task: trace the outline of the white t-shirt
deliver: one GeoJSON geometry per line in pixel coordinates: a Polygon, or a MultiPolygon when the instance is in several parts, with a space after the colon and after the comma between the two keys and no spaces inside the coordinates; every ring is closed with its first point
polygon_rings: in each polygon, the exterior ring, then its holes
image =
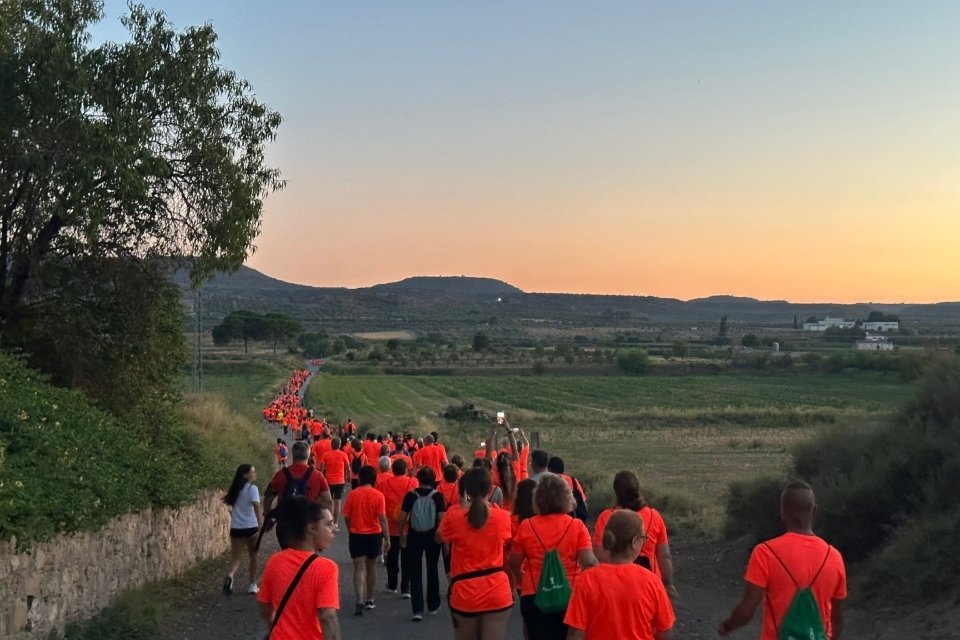
{"type": "Polygon", "coordinates": [[[248,481],[240,492],[231,510],[231,529],[250,529],[257,528],[258,524],[253,505],[255,503],[259,504],[260,500],[259,493],[257,486],[248,481]]]}

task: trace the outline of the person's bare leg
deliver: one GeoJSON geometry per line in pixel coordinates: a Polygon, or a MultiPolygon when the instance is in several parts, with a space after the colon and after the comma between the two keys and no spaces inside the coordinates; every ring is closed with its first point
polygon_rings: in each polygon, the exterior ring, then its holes
{"type": "Polygon", "coordinates": [[[509,619],[510,610],[500,612],[482,615],[479,619],[480,620],[479,637],[483,640],[503,640],[506,636],[507,627],[509,619]]]}
{"type": "Polygon", "coordinates": [[[233,577],[240,565],[245,549],[246,541],[243,539],[231,538],[231,558],[228,567],[227,575],[233,577]]]}
{"type": "Polygon", "coordinates": [[[353,575],[353,581],[357,603],[362,604],[364,600],[363,598],[365,590],[365,578],[366,580],[365,564],[366,558],[362,556],[361,557],[353,559],[353,566],[354,570],[353,575]]]}
{"type": "Polygon", "coordinates": [[[339,527],[341,508],[341,499],[333,499],[333,519],[334,527],[338,529],[339,527]]]}
{"type": "Polygon", "coordinates": [[[454,640],[478,640],[478,634],[480,627],[480,617],[466,617],[455,614],[452,614],[454,629],[454,640]]]}
{"type": "Polygon", "coordinates": [[[365,558],[366,579],[365,580],[365,600],[373,602],[377,569],[377,558],[365,558]]]}
{"type": "Polygon", "coordinates": [[[250,584],[257,584],[258,568],[258,553],[256,547],[256,536],[251,536],[246,541],[249,558],[249,562],[250,584]]]}

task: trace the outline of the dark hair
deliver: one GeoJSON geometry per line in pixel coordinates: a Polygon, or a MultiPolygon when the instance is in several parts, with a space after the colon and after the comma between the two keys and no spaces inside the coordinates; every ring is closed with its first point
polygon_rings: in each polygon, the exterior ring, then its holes
{"type": "Polygon", "coordinates": [[[377,471],[373,466],[368,465],[364,465],[360,470],[358,474],[359,485],[367,485],[374,486],[376,481],[377,471]]]}
{"type": "Polygon", "coordinates": [[[489,516],[489,509],[485,499],[491,488],[491,478],[489,473],[484,467],[474,467],[465,473],[460,484],[464,493],[470,500],[470,505],[467,517],[470,526],[476,529],[481,529],[486,523],[489,516]]]}
{"type": "Polygon", "coordinates": [[[549,458],[547,465],[547,470],[552,473],[559,474],[564,473],[565,469],[565,465],[563,459],[558,456],[554,456],[549,458]]]}
{"type": "Polygon", "coordinates": [[[516,492],[516,486],[517,480],[514,474],[510,455],[501,452],[496,459],[496,466],[499,478],[499,484],[505,499],[512,500],[516,492]]]}
{"type": "Polygon", "coordinates": [[[416,477],[418,481],[421,485],[428,485],[432,486],[436,480],[436,475],[431,467],[423,467],[417,472],[416,477]]]}
{"type": "Polygon", "coordinates": [[[271,513],[276,519],[279,527],[283,530],[285,540],[301,539],[305,536],[307,527],[311,523],[321,520],[323,508],[317,503],[300,496],[284,499],[271,513]]]}
{"type": "Polygon", "coordinates": [[[492,471],[493,466],[489,459],[485,458],[475,458],[472,465],[473,468],[485,468],[488,472],[492,471]]]}
{"type": "Polygon", "coordinates": [[[392,463],[391,467],[392,471],[395,476],[401,476],[406,474],[407,468],[407,460],[403,457],[397,457],[392,463]]]}
{"type": "Polygon", "coordinates": [[[228,490],[223,499],[224,503],[230,506],[235,504],[241,490],[243,489],[247,482],[245,475],[253,468],[251,464],[240,464],[237,468],[232,482],[228,490]]]}
{"type": "Polygon", "coordinates": [[[276,442],[278,443],[276,444],[281,444],[283,443],[283,439],[278,437],[276,442]]]}
{"type": "Polygon", "coordinates": [[[530,461],[533,466],[539,469],[546,469],[548,462],[548,456],[547,452],[539,449],[535,449],[530,454],[530,461]]]}
{"type": "Polygon", "coordinates": [[[534,480],[526,479],[517,484],[516,494],[513,505],[513,509],[512,513],[517,516],[520,522],[535,515],[533,507],[533,497],[537,484],[534,480]]]}
{"type": "Polygon", "coordinates": [[[453,464],[448,464],[443,467],[442,474],[443,480],[449,483],[452,483],[457,481],[459,474],[459,470],[457,466],[453,464]]]}
{"type": "Polygon", "coordinates": [[[646,503],[640,493],[639,479],[633,471],[623,470],[616,474],[613,481],[613,489],[616,496],[616,504],[622,508],[637,511],[645,507],[646,503]]]}
{"type": "Polygon", "coordinates": [[[437,431],[433,431],[429,434],[433,437],[434,441],[435,442],[439,442],[439,435],[437,431]]]}
{"type": "Polygon", "coordinates": [[[362,444],[360,440],[358,439],[354,439],[351,443],[353,448],[355,452],[360,452],[362,449],[362,444]]]}
{"type": "Polygon", "coordinates": [[[462,456],[458,454],[455,454],[450,458],[449,462],[454,465],[459,469],[462,470],[465,462],[462,456]]]}

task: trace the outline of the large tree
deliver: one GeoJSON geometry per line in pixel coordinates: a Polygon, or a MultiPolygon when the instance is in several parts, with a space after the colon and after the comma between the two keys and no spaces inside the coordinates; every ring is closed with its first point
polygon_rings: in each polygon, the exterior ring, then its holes
{"type": "Polygon", "coordinates": [[[0,3],[0,327],[5,328],[36,311],[51,294],[44,289],[41,271],[50,263],[70,260],[188,256],[191,275],[197,283],[215,270],[233,270],[242,264],[260,227],[263,197],[282,186],[278,170],[265,165],[264,146],[274,138],[281,116],[255,100],[249,85],[219,63],[215,34],[210,24],[175,33],[163,14],[134,5],[123,21],[129,32],[129,41],[90,46],[89,25],[103,18],[101,3],[95,0],[18,0],[0,3]]]}

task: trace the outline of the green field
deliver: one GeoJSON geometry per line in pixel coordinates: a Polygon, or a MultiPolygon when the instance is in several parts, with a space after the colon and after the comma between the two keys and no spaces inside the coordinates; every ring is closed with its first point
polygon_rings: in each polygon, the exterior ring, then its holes
{"type": "Polygon", "coordinates": [[[765,473],[782,473],[789,461],[789,447],[817,430],[842,422],[869,423],[885,419],[910,397],[913,387],[895,378],[866,371],[847,374],[801,374],[767,375],[745,374],[672,376],[433,376],[321,375],[308,389],[308,403],[335,422],[351,417],[364,429],[382,430],[408,428],[419,434],[437,428],[452,451],[469,455],[486,435],[484,422],[453,423],[440,417],[448,406],[469,402],[490,415],[503,408],[515,425],[540,434],[541,447],[564,457],[571,472],[584,480],[596,506],[609,499],[609,478],[622,467],[637,470],[654,495],[669,496],[676,508],[711,531],[719,525],[722,498],[729,482],[765,473]]]}

